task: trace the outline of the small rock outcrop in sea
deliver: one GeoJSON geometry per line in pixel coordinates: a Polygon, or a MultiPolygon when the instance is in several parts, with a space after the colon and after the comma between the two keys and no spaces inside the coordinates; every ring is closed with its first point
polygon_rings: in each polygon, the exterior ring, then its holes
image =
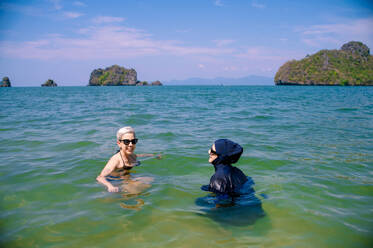
{"type": "Polygon", "coordinates": [[[0,85],[0,87],[11,87],[11,85],[10,81],[8,77],[4,77],[0,85]]]}
{"type": "Polygon", "coordinates": [[[48,80],[40,86],[44,87],[57,87],[57,85],[52,79],[48,79],[48,80]]]}
{"type": "Polygon", "coordinates": [[[146,81],[137,81],[136,84],[136,86],[149,86],[148,82],[146,81]]]}
{"type": "Polygon", "coordinates": [[[352,41],[343,45],[340,50],[322,50],[312,55],[308,55],[303,59],[298,61],[296,60],[289,61],[280,67],[275,76],[274,82],[278,85],[342,85],[365,86],[373,86],[373,58],[368,47],[361,42],[352,41]]]}
{"type": "Polygon", "coordinates": [[[153,86],[162,86],[162,83],[158,80],[153,82],[150,84],[153,86]]]}
{"type": "MultiPolygon", "coordinates": [[[[137,73],[135,69],[127,69],[123,67],[117,65],[113,65],[104,69],[99,68],[92,71],[89,82],[88,86],[149,86],[148,82],[144,81],[137,81],[137,73]]],[[[158,81],[161,85],[163,84],[158,81]]]]}

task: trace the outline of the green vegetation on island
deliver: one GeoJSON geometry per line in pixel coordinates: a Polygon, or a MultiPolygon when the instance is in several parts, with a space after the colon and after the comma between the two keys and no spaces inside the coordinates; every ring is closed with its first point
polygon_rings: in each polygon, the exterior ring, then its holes
{"type": "Polygon", "coordinates": [[[101,68],[93,70],[90,76],[89,86],[150,86],[160,86],[162,85],[160,81],[155,81],[150,84],[145,81],[137,81],[137,74],[136,70],[132,69],[127,69],[123,67],[116,65],[112,66],[102,70],[101,68]]]}
{"type": "Polygon", "coordinates": [[[44,87],[57,87],[57,85],[52,79],[48,79],[48,80],[40,86],[44,87]]]}
{"type": "Polygon", "coordinates": [[[11,85],[10,81],[8,77],[4,77],[0,85],[0,87],[11,87],[11,85]]]}
{"type": "Polygon", "coordinates": [[[352,41],[343,45],[340,50],[322,50],[310,56],[308,55],[303,59],[298,61],[296,60],[289,61],[280,67],[275,76],[274,82],[278,85],[340,85],[345,86],[349,85],[364,86],[373,86],[373,58],[368,47],[361,42],[352,41]]]}

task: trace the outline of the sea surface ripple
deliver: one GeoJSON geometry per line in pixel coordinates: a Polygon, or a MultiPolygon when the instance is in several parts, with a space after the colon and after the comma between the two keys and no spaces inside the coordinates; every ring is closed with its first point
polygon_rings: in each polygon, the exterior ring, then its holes
{"type": "Polygon", "coordinates": [[[0,88],[0,158],[0,208],[0,246],[5,247],[241,247],[373,247],[373,87],[363,87],[189,86],[181,87],[164,86],[160,87],[114,87],[0,88]],[[253,178],[257,197],[261,200],[265,216],[246,226],[228,225],[207,217],[195,203],[195,199],[207,195],[199,187],[208,183],[214,169],[207,161],[207,152],[214,140],[228,137],[242,145],[245,151],[236,166],[253,178]],[[134,127],[138,136],[137,153],[162,153],[162,159],[147,159],[131,173],[135,177],[150,177],[154,179],[151,187],[138,196],[129,198],[120,193],[109,193],[94,180],[116,150],[115,135],[119,128],[127,125],[134,127]],[[136,205],[139,201],[145,202],[141,207],[133,209],[122,208],[123,204],[136,205]]]}

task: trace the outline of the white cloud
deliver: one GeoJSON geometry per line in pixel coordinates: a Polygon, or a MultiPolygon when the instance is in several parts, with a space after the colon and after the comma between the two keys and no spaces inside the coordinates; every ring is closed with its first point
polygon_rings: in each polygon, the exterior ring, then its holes
{"type": "Polygon", "coordinates": [[[64,12],[63,15],[64,17],[74,19],[79,17],[83,15],[82,13],[74,12],[64,12]]]}
{"type": "MultiPolygon", "coordinates": [[[[22,42],[8,41],[0,41],[0,57],[4,58],[21,59],[30,59],[50,61],[66,60],[79,61],[128,60],[133,58],[140,59],[152,59],[161,60],[167,58],[167,61],[173,61],[169,58],[181,59],[184,61],[190,61],[190,67],[202,75],[209,75],[213,76],[220,75],[243,76],[249,72],[252,73],[261,72],[261,68],[277,68],[288,59],[301,57],[293,51],[287,51],[275,49],[271,49],[267,47],[246,47],[234,46],[236,41],[227,39],[225,40],[213,40],[214,44],[210,46],[187,45],[181,41],[173,40],[163,40],[157,39],[146,31],[117,25],[104,25],[100,24],[82,28],[76,31],[76,36],[68,37],[56,33],[44,36],[40,39],[30,40],[22,42]]],[[[264,74],[269,73],[262,71],[264,74]]]]}
{"type": "Polygon", "coordinates": [[[82,7],[86,7],[87,5],[84,3],[79,1],[75,1],[74,3],[73,1],[73,5],[82,7]]]}
{"type": "Polygon", "coordinates": [[[261,68],[261,72],[267,73],[270,72],[275,72],[275,69],[271,67],[263,67],[265,68],[261,68]]]}
{"type": "Polygon", "coordinates": [[[252,1],[251,5],[252,7],[262,9],[266,7],[265,5],[260,3],[256,1],[252,1]]]}
{"type": "Polygon", "coordinates": [[[97,17],[92,20],[94,22],[92,23],[100,24],[115,23],[122,22],[126,19],[121,17],[104,16],[99,16],[97,17]]]}
{"type": "Polygon", "coordinates": [[[307,27],[298,27],[295,31],[301,33],[301,40],[305,43],[310,46],[320,47],[324,47],[329,45],[340,47],[343,43],[354,40],[355,41],[361,41],[365,43],[371,47],[373,44],[373,18],[365,18],[367,19],[350,20],[343,23],[330,24],[318,25],[314,25],[307,27]]]}
{"type": "Polygon", "coordinates": [[[181,42],[169,40],[158,40],[151,38],[151,35],[141,30],[117,26],[111,26],[99,27],[95,26],[76,31],[83,37],[77,38],[68,38],[56,35],[42,39],[32,41],[20,42],[0,42],[0,55],[4,57],[36,59],[68,59],[77,60],[94,59],[131,58],[145,56],[163,55],[184,56],[217,56],[227,54],[231,54],[235,51],[232,49],[201,47],[192,47],[184,46],[181,42]]]}
{"type": "Polygon", "coordinates": [[[215,0],[214,5],[217,6],[221,7],[224,6],[221,0],[215,0]]]}
{"type": "Polygon", "coordinates": [[[245,59],[252,61],[266,61],[279,62],[288,60],[291,58],[298,58],[300,54],[298,54],[293,51],[287,51],[275,49],[273,49],[266,47],[250,47],[243,51],[243,52],[236,55],[234,55],[238,58],[245,59]]]}
{"type": "Polygon", "coordinates": [[[63,8],[61,4],[60,5],[60,0],[49,0],[50,3],[51,1],[52,5],[53,3],[54,9],[59,10],[63,8]]]}
{"type": "Polygon", "coordinates": [[[215,46],[220,47],[225,46],[231,44],[235,42],[235,40],[213,40],[213,42],[217,45],[215,46]]]}
{"type": "Polygon", "coordinates": [[[325,47],[326,44],[334,44],[332,45],[336,47],[337,49],[339,45],[340,47],[344,41],[342,41],[332,37],[316,36],[315,36],[311,38],[302,38],[301,41],[306,44],[310,46],[317,47],[325,47]]]}
{"type": "Polygon", "coordinates": [[[222,69],[225,71],[236,71],[239,69],[235,66],[231,66],[233,65],[229,66],[226,66],[222,69]]]}

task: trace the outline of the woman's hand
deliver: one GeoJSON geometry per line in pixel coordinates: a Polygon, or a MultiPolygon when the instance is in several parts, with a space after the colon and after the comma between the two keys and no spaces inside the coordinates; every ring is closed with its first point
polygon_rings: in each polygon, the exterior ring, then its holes
{"type": "Polygon", "coordinates": [[[108,186],[108,192],[119,192],[119,188],[114,186],[108,186]]]}

